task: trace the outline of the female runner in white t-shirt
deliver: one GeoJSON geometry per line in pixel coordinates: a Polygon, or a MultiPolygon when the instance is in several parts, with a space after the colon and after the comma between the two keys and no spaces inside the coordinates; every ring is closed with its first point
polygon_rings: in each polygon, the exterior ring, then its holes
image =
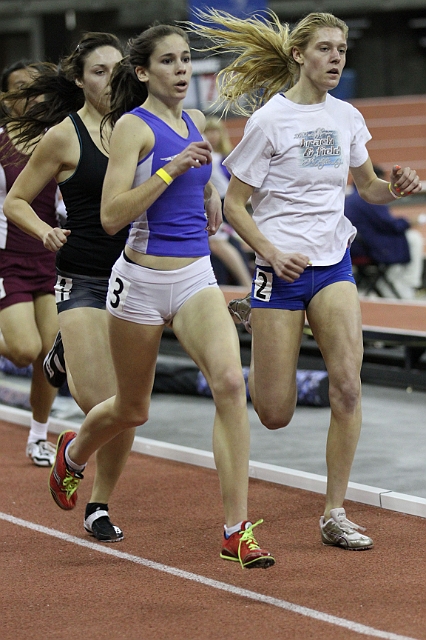
{"type": "Polygon", "coordinates": [[[285,428],[293,416],[297,398],[296,371],[305,317],[322,352],[329,376],[331,415],[326,454],[328,477],[325,507],[320,523],[322,543],[349,549],[369,549],[374,545],[370,537],[359,533],[359,527],[347,519],[343,505],[361,426],[361,389],[360,374],[363,352],[361,316],[356,286],[352,275],[349,247],[357,231],[344,216],[344,195],[349,170],[361,196],[374,204],[384,204],[422,189],[415,171],[394,165],[389,183],[376,177],[365,145],[371,137],[359,112],[351,105],[329,95],[328,91],[337,87],[345,64],[348,28],[344,22],[329,13],[313,13],[304,18],[291,30],[270,12],[271,22],[254,17],[242,21],[222,11],[210,10],[199,15],[206,26],[196,24],[195,30],[212,41],[211,50],[224,48],[237,54],[236,60],[221,72],[220,96],[239,112],[250,116],[242,140],[224,162],[232,175],[225,202],[226,217],[237,232],[256,252],[257,262],[251,294],[251,323],[253,334],[250,394],[261,421],[269,429],[285,428]],[[254,213],[252,218],[245,208],[250,197],[254,213]]]}

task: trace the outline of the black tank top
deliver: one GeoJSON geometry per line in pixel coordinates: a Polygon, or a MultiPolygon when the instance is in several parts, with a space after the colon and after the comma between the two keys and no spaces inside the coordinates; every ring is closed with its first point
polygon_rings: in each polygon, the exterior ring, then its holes
{"type": "Polygon", "coordinates": [[[101,152],[93,141],[88,131],[77,113],[71,113],[70,117],[76,130],[80,144],[80,158],[77,168],[71,177],[59,184],[67,211],[67,219],[66,228],[72,231],[66,243],[58,252],[56,264],[59,270],[80,275],[85,275],[93,277],[109,277],[113,265],[123,249],[130,228],[126,227],[112,237],[103,230],[100,220],[100,207],[102,188],[108,162],[107,156],[101,152]]]}

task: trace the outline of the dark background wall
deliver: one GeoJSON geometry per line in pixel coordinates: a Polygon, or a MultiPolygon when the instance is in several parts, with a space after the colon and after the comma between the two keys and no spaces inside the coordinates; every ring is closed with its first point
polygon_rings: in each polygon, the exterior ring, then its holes
{"type": "MultiPolygon", "coordinates": [[[[367,26],[361,30],[360,37],[350,40],[350,47],[346,66],[356,70],[356,97],[394,96],[426,93],[426,7],[424,10],[368,14],[362,19],[367,26]]],[[[356,25],[357,19],[346,18],[349,24],[353,21],[356,25]]],[[[354,32],[360,31],[355,28],[354,32]]]]}
{"type": "MultiPolygon", "coordinates": [[[[347,68],[350,76],[349,89],[353,98],[426,94],[426,3],[418,0],[392,3],[401,7],[395,11],[386,10],[390,3],[377,0],[366,5],[360,0],[341,0],[333,3],[325,0],[290,2],[280,0],[270,5],[278,14],[282,21],[293,22],[312,10],[329,10],[345,20],[350,28],[350,35],[347,68]]],[[[189,17],[188,3],[184,0],[100,0],[96,3],[85,0],[55,0],[29,0],[25,3],[12,0],[0,0],[0,68],[22,57],[45,59],[55,62],[76,43],[83,30],[111,31],[117,34],[124,42],[148,26],[156,19],[160,21],[185,20],[189,17]]],[[[211,7],[214,3],[207,0],[206,5],[211,7]]]]}

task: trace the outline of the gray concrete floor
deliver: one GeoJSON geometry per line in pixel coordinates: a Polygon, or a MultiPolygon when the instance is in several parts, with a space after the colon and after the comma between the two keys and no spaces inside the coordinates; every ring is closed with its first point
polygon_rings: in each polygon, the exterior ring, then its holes
{"type": "MultiPolygon", "coordinates": [[[[420,497],[426,498],[426,393],[363,384],[363,426],[350,481],[420,497]]],[[[252,436],[251,443],[251,460],[272,464],[326,476],[325,447],[330,413],[328,408],[297,407],[292,421],[287,428],[273,432],[267,431],[261,424],[250,403],[249,412],[252,436]]],[[[214,413],[214,405],[211,399],[193,396],[161,394],[153,394],[149,422],[137,429],[137,434],[144,437],[208,451],[212,450],[212,428],[214,413]]],[[[81,420],[82,414],[71,399],[57,398],[54,413],[56,417],[81,420]]]]}
{"type": "MultiPolygon", "coordinates": [[[[363,383],[363,426],[350,480],[362,484],[416,496],[426,498],[426,392],[384,387],[363,383]]],[[[250,402],[249,413],[251,428],[251,460],[326,476],[325,449],[330,413],[329,409],[298,406],[290,426],[278,431],[267,431],[261,424],[250,402]]],[[[212,400],[204,397],[155,393],[152,398],[149,422],[136,430],[139,436],[208,451],[212,450],[212,427],[214,415],[214,404],[212,400]]],[[[19,397],[25,397],[28,404],[29,379],[0,373],[0,402],[19,404],[19,397]]],[[[52,413],[55,417],[80,422],[84,416],[71,397],[56,397],[52,413]]]]}
{"type": "MultiPolygon", "coordinates": [[[[351,475],[351,481],[426,498],[425,454],[426,450],[426,393],[415,392],[409,393],[403,390],[363,385],[363,427],[351,475]]],[[[266,430],[261,424],[250,404],[249,409],[252,436],[251,443],[251,460],[268,463],[326,476],[325,447],[330,413],[328,408],[297,407],[292,422],[285,429],[273,432],[266,430]]],[[[211,438],[214,407],[212,400],[194,397],[154,395],[148,423],[138,429],[138,435],[154,439],[211,451],[211,438]]]]}

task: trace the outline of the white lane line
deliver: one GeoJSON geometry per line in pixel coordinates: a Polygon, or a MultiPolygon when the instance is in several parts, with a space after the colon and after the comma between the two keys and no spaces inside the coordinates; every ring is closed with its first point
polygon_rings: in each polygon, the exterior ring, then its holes
{"type": "Polygon", "coordinates": [[[94,551],[115,557],[184,579],[193,581],[202,585],[260,602],[311,618],[337,626],[342,627],[354,632],[376,638],[381,638],[385,640],[420,640],[414,638],[383,631],[354,622],[282,600],[237,587],[196,574],[182,570],[116,550],[107,545],[103,546],[99,543],[93,543],[59,531],[17,518],[8,514],[0,512],[0,519],[16,525],[30,529],[94,551]]]}

